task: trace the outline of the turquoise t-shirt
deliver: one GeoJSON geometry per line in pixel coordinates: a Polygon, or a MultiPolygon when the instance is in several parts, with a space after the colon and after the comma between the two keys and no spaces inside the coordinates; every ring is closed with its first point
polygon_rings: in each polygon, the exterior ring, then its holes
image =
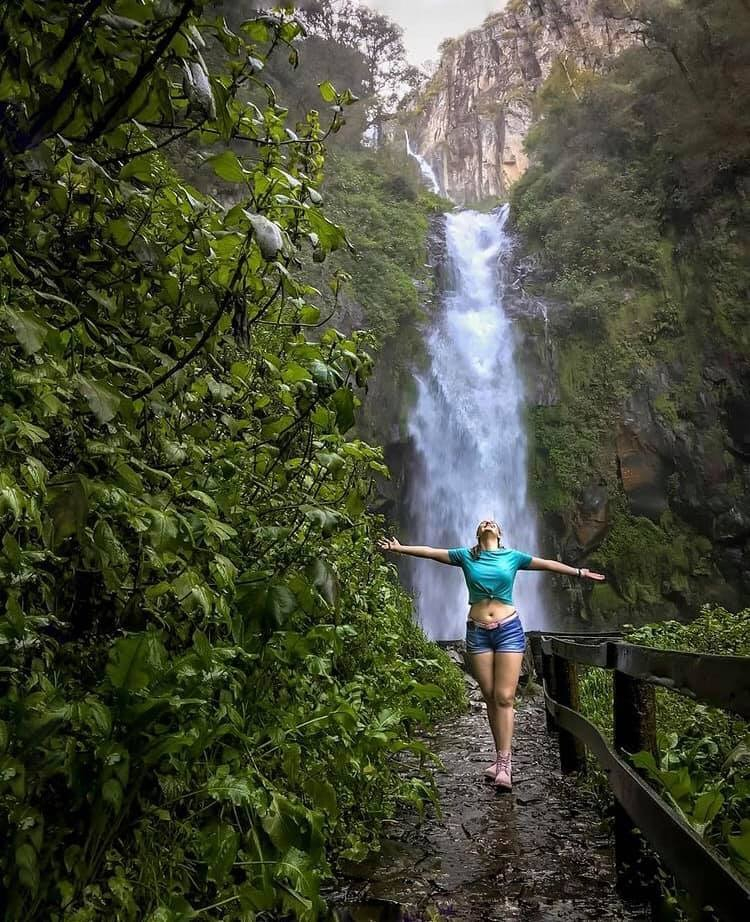
{"type": "Polygon", "coordinates": [[[500,548],[496,550],[481,550],[477,558],[472,557],[470,548],[455,548],[447,550],[451,564],[462,568],[469,592],[469,604],[486,599],[495,599],[513,605],[512,592],[515,576],[518,569],[528,569],[532,559],[532,555],[508,548],[500,548]]]}

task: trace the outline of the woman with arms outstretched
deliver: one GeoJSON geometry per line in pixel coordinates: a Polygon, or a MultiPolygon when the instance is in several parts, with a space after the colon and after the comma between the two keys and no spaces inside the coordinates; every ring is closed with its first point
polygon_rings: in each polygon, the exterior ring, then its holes
{"type": "Polygon", "coordinates": [[[595,580],[605,580],[604,576],[584,568],[571,567],[559,561],[540,558],[500,545],[502,531],[494,520],[483,520],[477,527],[475,547],[446,549],[403,545],[394,537],[378,541],[381,549],[461,567],[468,587],[470,608],[467,621],[466,648],[471,657],[472,669],[487,706],[487,714],[496,749],[496,760],[484,773],[501,790],[511,790],[511,751],[514,717],[514,700],[526,644],[525,636],[518,613],[512,601],[512,589],[517,570],[545,570],[595,580]]]}

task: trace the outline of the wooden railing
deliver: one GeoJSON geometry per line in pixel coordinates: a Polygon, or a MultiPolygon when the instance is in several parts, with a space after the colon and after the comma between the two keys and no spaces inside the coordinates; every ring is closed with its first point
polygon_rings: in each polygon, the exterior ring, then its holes
{"type": "Polygon", "coordinates": [[[562,772],[585,771],[585,748],[598,759],[615,797],[615,857],[619,887],[626,895],[646,897],[654,869],[644,839],[699,907],[709,906],[726,922],[750,919],[750,888],[643,779],[623,755],[644,750],[656,755],[655,685],[659,685],[699,701],[750,719],[750,657],[707,655],[662,650],[625,643],[608,636],[529,633],[530,647],[544,686],[548,729],[557,731],[562,772]],[[579,713],[578,664],[614,670],[614,749],[605,739],[597,727],[579,713]]]}

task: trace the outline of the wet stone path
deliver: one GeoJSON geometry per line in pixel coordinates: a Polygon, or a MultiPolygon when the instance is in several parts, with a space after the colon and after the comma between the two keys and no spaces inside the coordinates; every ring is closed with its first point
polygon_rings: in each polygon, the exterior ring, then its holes
{"type": "Polygon", "coordinates": [[[651,917],[644,907],[623,902],[615,891],[612,845],[585,787],[559,773],[556,742],[546,734],[544,712],[540,697],[526,697],[517,708],[512,793],[498,793],[482,773],[493,757],[484,707],[475,688],[471,691],[471,711],[441,726],[426,739],[445,765],[436,776],[443,816],[429,806],[423,820],[407,815],[387,827],[380,853],[371,860],[345,869],[346,877],[340,879],[336,916],[342,922],[416,922],[448,919],[458,922],[576,922],[583,920],[646,922],[651,917]]]}

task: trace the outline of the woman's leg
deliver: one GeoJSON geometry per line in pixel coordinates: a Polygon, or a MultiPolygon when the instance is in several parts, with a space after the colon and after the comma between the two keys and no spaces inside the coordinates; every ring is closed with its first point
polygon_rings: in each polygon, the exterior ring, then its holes
{"type": "MultiPolygon", "coordinates": [[[[497,752],[507,752],[511,750],[514,720],[514,699],[520,675],[524,652],[499,652],[494,654],[494,666],[493,693],[491,699],[493,703],[494,719],[490,718],[491,725],[498,727],[495,733],[497,752]]],[[[488,713],[491,707],[488,703],[488,713]]]]}
{"type": "Polygon", "coordinates": [[[471,654],[472,671],[480,687],[481,692],[487,706],[487,714],[495,744],[495,750],[499,749],[500,732],[497,717],[498,708],[495,703],[494,685],[495,681],[493,661],[498,655],[490,651],[479,653],[471,654]]]}

